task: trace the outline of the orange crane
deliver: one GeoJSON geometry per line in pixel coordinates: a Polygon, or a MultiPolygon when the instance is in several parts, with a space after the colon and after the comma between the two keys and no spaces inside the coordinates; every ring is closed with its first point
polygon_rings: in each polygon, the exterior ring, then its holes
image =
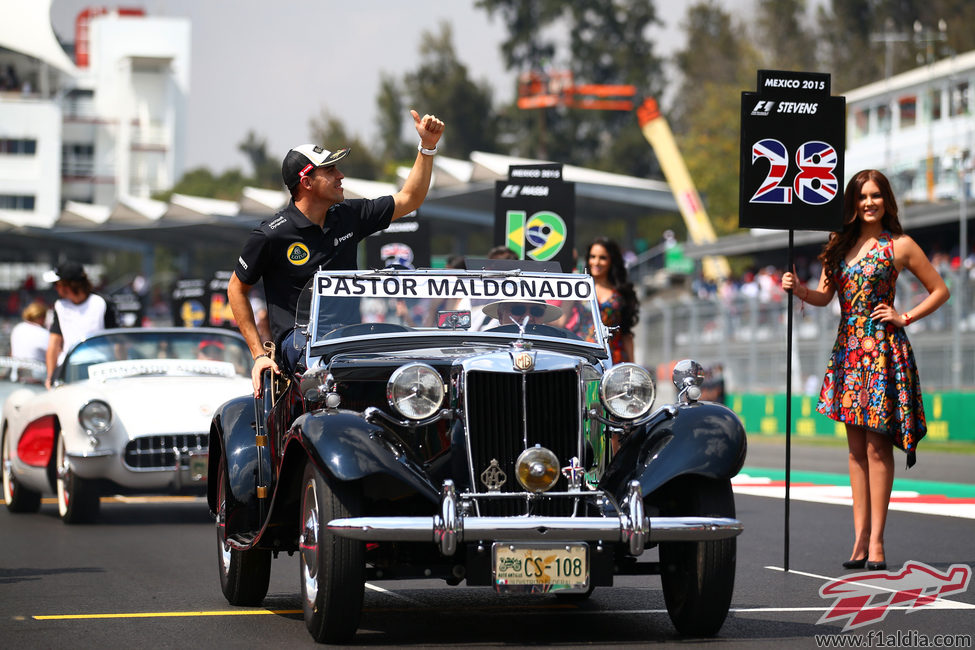
{"type": "MultiPolygon", "coordinates": [[[[696,244],[712,243],[718,239],[667,122],[660,112],[657,103],[653,98],[648,97],[635,109],[642,133],[654,150],[687,227],[690,240],[696,244]]],[[[634,111],[637,92],[634,85],[574,84],[571,71],[533,72],[520,75],[517,106],[522,109],[541,109],[559,106],[595,110],[634,111]]],[[[702,259],[704,277],[716,280],[730,277],[730,268],[725,256],[709,256],[702,259]]]]}

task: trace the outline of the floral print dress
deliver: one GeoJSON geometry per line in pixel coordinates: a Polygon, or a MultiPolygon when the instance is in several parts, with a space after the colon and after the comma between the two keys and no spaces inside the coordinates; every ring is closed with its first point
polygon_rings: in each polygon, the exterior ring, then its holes
{"type": "MultiPolygon", "coordinates": [[[[622,314],[623,300],[621,294],[614,290],[607,300],[599,303],[600,314],[603,324],[610,327],[619,326],[622,321],[622,314]]],[[[589,318],[584,322],[580,322],[578,318],[570,318],[565,327],[576,333],[584,340],[594,340],[594,325],[589,318]]],[[[620,363],[624,361],[632,361],[632,359],[624,358],[624,352],[620,333],[618,329],[610,338],[609,343],[613,364],[620,363]]]]}
{"type": "Polygon", "coordinates": [[[837,338],[829,360],[817,410],[833,420],[888,434],[896,446],[906,452],[908,468],[915,464],[917,443],[927,433],[919,377],[912,349],[903,328],[871,319],[870,315],[877,303],[893,304],[898,273],[894,264],[892,236],[885,231],[874,246],[863,258],[849,265],[842,261],[839,276],[832,278],[840,299],[841,314],[837,338]]]}

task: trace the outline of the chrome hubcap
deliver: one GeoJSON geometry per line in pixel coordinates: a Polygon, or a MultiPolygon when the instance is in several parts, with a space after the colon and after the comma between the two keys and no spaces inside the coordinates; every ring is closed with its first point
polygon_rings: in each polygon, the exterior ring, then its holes
{"type": "Polygon", "coordinates": [[[7,448],[7,443],[5,439],[2,443],[2,471],[3,493],[4,499],[7,504],[11,503],[14,493],[14,487],[12,475],[12,465],[7,448]]]}
{"type": "Polygon", "coordinates": [[[218,508],[216,520],[216,527],[220,552],[221,570],[224,575],[228,575],[231,559],[231,549],[230,545],[226,540],[225,529],[226,531],[226,503],[222,476],[220,476],[220,484],[218,498],[218,508]]]}
{"type": "Polygon", "coordinates": [[[56,463],[57,471],[57,486],[59,513],[62,516],[66,515],[70,501],[71,496],[69,490],[69,476],[70,468],[66,456],[63,440],[60,436],[58,440],[56,463]]]}
{"type": "Polygon", "coordinates": [[[302,529],[299,540],[303,589],[306,605],[313,609],[316,603],[319,585],[318,576],[318,561],[319,545],[318,541],[319,519],[317,493],[314,479],[311,479],[305,486],[302,503],[302,529]]]}

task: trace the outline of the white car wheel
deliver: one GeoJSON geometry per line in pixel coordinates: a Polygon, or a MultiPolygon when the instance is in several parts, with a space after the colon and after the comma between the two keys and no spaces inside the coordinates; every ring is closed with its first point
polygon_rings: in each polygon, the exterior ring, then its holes
{"type": "Polygon", "coordinates": [[[2,453],[0,460],[2,474],[3,494],[4,501],[9,511],[14,512],[36,512],[40,509],[41,497],[39,492],[25,488],[18,484],[12,470],[12,455],[9,449],[7,437],[4,433],[0,446],[2,453]]]}
{"type": "Polygon", "coordinates": [[[56,488],[58,501],[59,515],[64,523],[70,524],[92,522],[97,516],[100,504],[99,494],[95,485],[85,479],[80,478],[72,471],[70,461],[67,456],[63,436],[58,436],[56,460],[56,488]]]}

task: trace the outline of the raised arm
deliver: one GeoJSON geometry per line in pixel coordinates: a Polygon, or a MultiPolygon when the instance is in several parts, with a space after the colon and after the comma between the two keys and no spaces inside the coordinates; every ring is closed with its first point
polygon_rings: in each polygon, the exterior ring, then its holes
{"type": "MultiPolygon", "coordinates": [[[[425,154],[419,150],[414,164],[402,188],[393,195],[395,206],[392,219],[395,220],[419,208],[425,198],[428,191],[432,175],[433,163],[433,153],[425,154]]],[[[416,110],[411,110],[417,132],[420,139],[420,148],[435,152],[444,129],[444,123],[432,115],[424,115],[421,119],[416,110]]]]}

